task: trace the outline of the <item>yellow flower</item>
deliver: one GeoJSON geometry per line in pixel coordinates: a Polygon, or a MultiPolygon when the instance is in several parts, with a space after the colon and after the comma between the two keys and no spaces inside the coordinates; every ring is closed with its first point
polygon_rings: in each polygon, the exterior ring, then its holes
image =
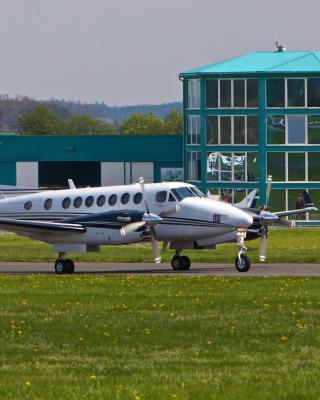
{"type": "Polygon", "coordinates": [[[31,381],[25,381],[25,385],[27,386],[31,386],[32,382],[31,384],[31,381]]]}
{"type": "Polygon", "coordinates": [[[92,379],[96,379],[96,374],[95,376],[94,374],[89,377],[92,379]]]}

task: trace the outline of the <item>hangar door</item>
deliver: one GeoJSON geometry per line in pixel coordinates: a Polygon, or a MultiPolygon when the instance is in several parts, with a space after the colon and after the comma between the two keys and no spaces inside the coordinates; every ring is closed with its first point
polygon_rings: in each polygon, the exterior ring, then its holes
{"type": "Polygon", "coordinates": [[[88,162],[84,161],[78,162],[58,162],[44,161],[39,163],[39,187],[60,188],[68,187],[67,179],[71,178],[77,187],[96,186],[100,186],[101,180],[101,169],[100,162],[88,162]]]}

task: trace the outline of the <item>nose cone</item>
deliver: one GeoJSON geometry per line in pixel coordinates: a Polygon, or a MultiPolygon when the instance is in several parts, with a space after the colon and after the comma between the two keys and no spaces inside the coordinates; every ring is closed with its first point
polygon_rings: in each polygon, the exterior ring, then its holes
{"type": "Polygon", "coordinates": [[[234,227],[239,228],[247,228],[253,224],[253,218],[247,213],[239,209],[236,209],[233,216],[231,218],[230,222],[234,227]]]}

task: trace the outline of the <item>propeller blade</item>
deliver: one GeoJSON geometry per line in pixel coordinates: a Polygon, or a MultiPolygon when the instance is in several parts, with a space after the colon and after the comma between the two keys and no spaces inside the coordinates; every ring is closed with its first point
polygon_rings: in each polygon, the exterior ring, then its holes
{"type": "Polygon", "coordinates": [[[161,258],[159,249],[158,244],[158,243],[155,236],[154,229],[151,229],[151,240],[152,250],[154,261],[156,264],[161,263],[161,258]]]}
{"type": "Polygon", "coordinates": [[[260,253],[259,258],[261,262],[265,262],[266,258],[267,244],[267,236],[264,232],[261,238],[260,249],[260,253]]]}
{"type": "Polygon", "coordinates": [[[266,203],[268,206],[269,202],[270,194],[271,190],[272,180],[272,175],[268,175],[267,179],[267,183],[266,198],[266,203]]]}
{"type": "Polygon", "coordinates": [[[142,192],[145,205],[147,213],[149,214],[149,209],[146,197],[146,193],[144,183],[144,178],[142,177],[139,178],[139,183],[141,188],[141,192],[142,192]]]}
{"type": "Polygon", "coordinates": [[[161,251],[163,252],[167,251],[170,247],[170,241],[163,241],[163,246],[161,251]]]}
{"type": "Polygon", "coordinates": [[[130,223],[122,227],[120,231],[121,235],[124,236],[128,235],[128,234],[133,232],[142,227],[146,225],[146,221],[139,221],[131,223],[130,223]]]}

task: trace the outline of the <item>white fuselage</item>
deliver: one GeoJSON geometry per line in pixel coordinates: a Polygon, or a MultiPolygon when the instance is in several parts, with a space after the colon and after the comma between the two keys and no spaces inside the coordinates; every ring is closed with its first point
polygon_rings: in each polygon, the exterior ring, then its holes
{"type": "MultiPolygon", "coordinates": [[[[0,200],[0,218],[10,218],[23,220],[44,221],[63,221],[69,218],[77,218],[80,222],[82,217],[90,215],[97,216],[97,221],[87,224],[85,233],[53,232],[18,231],[17,233],[50,243],[54,244],[59,251],[69,251],[69,249],[76,251],[85,251],[101,244],[119,244],[137,242],[145,239],[140,232],[132,232],[125,236],[121,235],[119,223],[109,223],[99,219],[99,214],[113,211],[118,212],[127,210],[147,212],[139,183],[130,185],[49,191],[0,200]]],[[[252,224],[252,218],[246,213],[232,205],[197,195],[196,188],[192,185],[184,183],[161,183],[157,184],[145,184],[146,201],[150,212],[161,216],[162,212],[166,213],[161,223],[154,227],[157,239],[165,241],[176,241],[180,242],[207,239],[232,232],[236,228],[246,228],[252,224]],[[178,202],[179,208],[178,212],[173,210],[178,202]],[[183,193],[187,194],[184,198],[183,193]]]]}

